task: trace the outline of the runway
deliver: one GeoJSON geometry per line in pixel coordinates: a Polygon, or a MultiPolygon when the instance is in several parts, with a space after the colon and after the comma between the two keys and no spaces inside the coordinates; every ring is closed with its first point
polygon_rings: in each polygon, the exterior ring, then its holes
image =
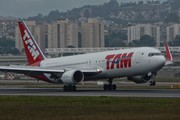
{"type": "Polygon", "coordinates": [[[65,92],[61,89],[55,88],[1,88],[0,91],[0,95],[8,95],[12,96],[16,95],[35,96],[101,96],[118,97],[149,97],[164,98],[162,97],[169,98],[180,98],[180,89],[119,89],[115,91],[105,91],[101,89],[90,89],[80,88],[76,90],[78,91],[72,92],[65,92]]]}

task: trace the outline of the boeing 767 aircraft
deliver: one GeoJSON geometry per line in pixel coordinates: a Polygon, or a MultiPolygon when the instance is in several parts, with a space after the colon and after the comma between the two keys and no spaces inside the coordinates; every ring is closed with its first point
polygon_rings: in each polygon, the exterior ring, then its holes
{"type": "Polygon", "coordinates": [[[21,73],[34,78],[48,82],[52,83],[61,84],[65,84],[63,88],[64,91],[75,91],[76,87],[75,85],[84,82],[82,81],[87,81],[103,79],[107,79],[109,84],[104,84],[104,90],[116,90],[116,85],[112,83],[114,78],[126,77],[130,80],[136,83],[144,83],[149,82],[150,85],[155,85],[155,81],[152,80],[157,76],[157,71],[161,69],[165,65],[172,64],[172,58],[171,54],[167,45],[166,44],[167,60],[165,58],[163,54],[158,50],[154,48],[148,47],[144,47],[128,49],[122,50],[110,51],[95,53],[79,55],[64,57],[48,59],[45,57],[34,39],[27,27],[23,21],[18,22],[22,39],[28,60],[29,66],[0,66],[0,71],[8,72],[21,73]]]}

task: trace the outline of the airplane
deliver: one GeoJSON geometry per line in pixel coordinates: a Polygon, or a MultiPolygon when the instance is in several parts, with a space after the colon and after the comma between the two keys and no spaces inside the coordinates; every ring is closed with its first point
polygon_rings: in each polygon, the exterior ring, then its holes
{"type": "Polygon", "coordinates": [[[116,90],[116,84],[113,84],[113,79],[116,78],[127,77],[127,79],[132,81],[136,83],[145,83],[149,82],[149,86],[153,86],[157,83],[153,80],[156,76],[158,71],[165,65],[172,64],[173,59],[170,51],[167,44],[166,46],[167,60],[165,58],[163,54],[158,50],[154,48],[150,47],[144,47],[134,48],[122,50],[109,51],[94,53],[84,54],[72,56],[63,57],[55,58],[46,58],[28,29],[24,21],[18,22],[20,30],[24,47],[26,52],[27,59],[30,66],[0,66],[0,71],[18,73],[22,73],[28,76],[51,83],[60,84],[65,84],[62,89],[65,91],[76,91],[76,84],[80,84],[84,81],[90,81],[95,80],[104,79],[108,80],[108,84],[103,85],[104,90],[116,90]]]}

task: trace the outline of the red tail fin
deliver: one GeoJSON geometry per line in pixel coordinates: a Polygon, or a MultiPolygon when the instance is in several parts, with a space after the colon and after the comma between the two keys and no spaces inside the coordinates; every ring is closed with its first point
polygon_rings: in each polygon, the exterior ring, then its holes
{"type": "Polygon", "coordinates": [[[174,63],[172,62],[173,60],[171,53],[167,44],[166,45],[166,50],[167,60],[165,64],[166,65],[172,65],[174,63]]]}
{"type": "Polygon", "coordinates": [[[22,39],[26,53],[29,65],[31,65],[35,63],[39,62],[45,59],[45,58],[42,52],[36,42],[28,29],[26,25],[23,21],[19,22],[18,22],[22,38],[22,39]]]}
{"type": "Polygon", "coordinates": [[[168,46],[166,43],[166,51],[167,57],[167,61],[172,61],[173,59],[168,46]]]}

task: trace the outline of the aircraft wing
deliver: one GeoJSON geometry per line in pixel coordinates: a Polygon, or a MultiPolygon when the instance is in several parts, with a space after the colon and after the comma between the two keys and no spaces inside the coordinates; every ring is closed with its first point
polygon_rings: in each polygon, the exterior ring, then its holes
{"type": "MultiPolygon", "coordinates": [[[[64,70],[55,69],[49,68],[50,69],[46,68],[39,67],[27,66],[0,66],[0,71],[7,72],[11,72],[16,73],[25,74],[29,76],[30,75],[35,75],[40,76],[44,73],[50,74],[55,73],[63,73],[66,71],[64,70]]],[[[100,72],[96,70],[95,70],[79,70],[85,74],[96,74],[100,72]]]]}

